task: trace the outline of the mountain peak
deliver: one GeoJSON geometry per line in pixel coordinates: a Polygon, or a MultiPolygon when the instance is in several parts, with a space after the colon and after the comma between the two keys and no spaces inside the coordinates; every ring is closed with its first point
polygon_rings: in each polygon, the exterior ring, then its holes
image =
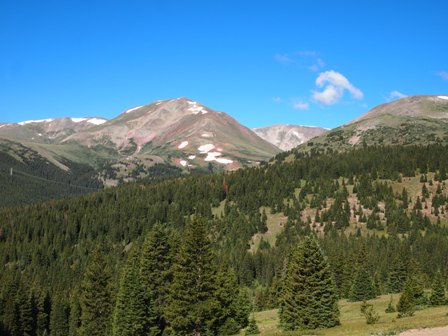
{"type": "Polygon", "coordinates": [[[94,129],[79,132],[66,138],[61,142],[76,142],[85,146],[95,148],[102,146],[112,148],[126,155],[127,160],[133,160],[165,162],[191,168],[207,166],[210,162],[224,166],[228,169],[234,169],[268,159],[280,151],[277,147],[259,137],[225,113],[219,113],[194,100],[184,97],[165,100],[159,100],[143,106],[136,106],[128,109],[115,118],[94,129]]]}
{"type": "Polygon", "coordinates": [[[348,123],[352,124],[369,119],[376,119],[375,124],[380,121],[380,119],[388,116],[393,117],[408,117],[412,118],[417,117],[426,117],[440,119],[444,119],[448,118],[448,95],[415,95],[395,100],[378,106],[372,109],[363,115],[348,123]]]}
{"type": "Polygon", "coordinates": [[[256,134],[265,140],[271,143],[279,148],[283,150],[289,150],[300,145],[317,136],[321,135],[327,131],[326,129],[314,126],[305,126],[285,124],[277,124],[275,125],[269,126],[261,128],[257,128],[253,129],[256,134]]]}
{"type": "MultiPolygon", "coordinates": [[[[448,95],[416,95],[403,98],[377,106],[358,118],[327,133],[313,140],[313,150],[319,149],[326,150],[331,149],[339,151],[349,149],[355,146],[364,145],[410,145],[438,143],[448,143],[448,95]]],[[[301,147],[301,150],[308,150],[312,148],[301,147]]]]}

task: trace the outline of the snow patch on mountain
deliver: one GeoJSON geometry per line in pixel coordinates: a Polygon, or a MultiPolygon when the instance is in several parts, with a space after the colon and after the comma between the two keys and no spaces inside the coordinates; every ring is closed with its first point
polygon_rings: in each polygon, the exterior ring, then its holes
{"type": "Polygon", "coordinates": [[[208,138],[213,137],[213,134],[209,133],[202,133],[201,136],[202,137],[208,138]]]}
{"type": "Polygon", "coordinates": [[[190,101],[186,102],[190,105],[192,106],[188,108],[188,111],[192,112],[193,114],[197,114],[201,113],[202,114],[206,114],[207,112],[207,110],[202,106],[198,105],[198,103],[196,102],[190,101]]]}
{"type": "Polygon", "coordinates": [[[86,118],[71,118],[71,122],[72,121],[76,123],[79,123],[84,121],[88,119],[86,118]]]}
{"type": "Polygon", "coordinates": [[[86,122],[96,125],[100,125],[108,121],[105,119],[95,118],[91,118],[86,122]]]}
{"type": "Polygon", "coordinates": [[[144,106],[136,106],[138,107],[134,107],[129,109],[125,111],[125,113],[129,113],[136,110],[141,108],[142,107],[144,106]]]}
{"type": "Polygon", "coordinates": [[[233,163],[233,160],[224,158],[218,158],[215,160],[219,163],[224,164],[228,164],[233,163]]]}
{"type": "Polygon", "coordinates": [[[182,149],[186,147],[187,146],[189,142],[187,141],[183,141],[180,145],[179,143],[178,149],[182,149]]]}
{"type": "Polygon", "coordinates": [[[207,156],[204,160],[205,161],[213,161],[217,160],[217,156],[219,156],[223,154],[219,152],[209,152],[208,151],[207,156]]]}
{"type": "Polygon", "coordinates": [[[448,96],[436,96],[441,99],[448,100],[448,96]]]}
{"type": "Polygon", "coordinates": [[[199,152],[203,154],[207,153],[211,150],[215,148],[216,147],[212,144],[206,144],[198,147],[199,152]]]}
{"type": "Polygon", "coordinates": [[[188,156],[189,159],[192,160],[196,158],[196,155],[192,155],[188,156]]]}
{"type": "Polygon", "coordinates": [[[187,165],[187,161],[185,160],[181,160],[180,163],[182,166],[186,167],[187,165]]]}
{"type": "Polygon", "coordinates": [[[45,119],[43,120],[33,120],[23,121],[18,123],[19,125],[23,125],[32,123],[36,123],[51,122],[54,120],[52,119],[45,119]]]}

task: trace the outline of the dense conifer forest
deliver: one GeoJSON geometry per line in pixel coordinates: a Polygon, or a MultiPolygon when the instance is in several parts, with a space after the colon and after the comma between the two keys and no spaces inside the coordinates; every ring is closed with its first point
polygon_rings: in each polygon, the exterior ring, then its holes
{"type": "Polygon", "coordinates": [[[72,198],[0,209],[0,334],[8,335],[231,335],[248,326],[251,311],[279,308],[283,327],[289,330],[338,325],[337,297],[359,302],[382,294],[402,292],[397,308],[399,316],[408,316],[425,306],[446,304],[445,290],[448,270],[448,190],[447,181],[448,147],[440,145],[420,146],[366,147],[343,153],[286,152],[259,166],[230,173],[195,175],[159,180],[145,180],[72,198]],[[327,325],[312,318],[317,314],[301,307],[291,307],[288,302],[315,290],[326,294],[327,301],[313,302],[321,308],[318,312],[327,325]],[[294,286],[304,264],[319,275],[312,285],[294,286]]]}

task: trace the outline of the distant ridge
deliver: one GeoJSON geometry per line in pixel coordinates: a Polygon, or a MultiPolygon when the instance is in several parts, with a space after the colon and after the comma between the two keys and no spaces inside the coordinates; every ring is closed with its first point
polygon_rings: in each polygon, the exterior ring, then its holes
{"type": "Polygon", "coordinates": [[[324,134],[329,130],[320,127],[312,126],[306,126],[283,124],[279,124],[261,128],[257,128],[253,129],[256,134],[265,140],[269,142],[283,150],[289,150],[297,146],[302,144],[315,137],[324,134]]]}
{"type": "Polygon", "coordinates": [[[342,151],[358,146],[373,145],[425,145],[435,143],[448,144],[448,95],[417,95],[407,97],[377,106],[354,120],[313,139],[313,146],[299,146],[300,151],[316,150],[323,151],[331,150],[342,151]]]}

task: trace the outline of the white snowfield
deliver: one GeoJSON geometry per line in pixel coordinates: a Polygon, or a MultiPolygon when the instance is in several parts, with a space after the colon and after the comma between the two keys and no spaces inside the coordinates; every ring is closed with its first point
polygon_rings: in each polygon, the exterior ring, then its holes
{"type": "Polygon", "coordinates": [[[23,125],[32,123],[36,123],[51,122],[54,120],[52,119],[45,119],[43,120],[33,120],[23,121],[18,123],[19,125],[23,125]]]}
{"type": "Polygon", "coordinates": [[[189,142],[187,141],[183,141],[180,145],[179,143],[178,149],[182,149],[186,147],[187,146],[189,142]]]}
{"type": "Polygon", "coordinates": [[[219,163],[224,164],[228,164],[233,163],[233,160],[224,158],[218,158],[215,160],[219,163]]]}
{"type": "Polygon", "coordinates": [[[180,164],[185,167],[186,165],[187,167],[187,161],[183,160],[182,161],[181,159],[180,164]]]}
{"type": "Polygon", "coordinates": [[[91,118],[86,122],[91,123],[96,125],[100,125],[106,122],[107,120],[105,119],[95,118],[91,118]]]}
{"type": "Polygon", "coordinates": [[[142,107],[144,106],[136,106],[138,107],[134,107],[129,109],[125,111],[125,113],[129,113],[136,110],[141,108],[142,107]]]}
{"type": "Polygon", "coordinates": [[[214,136],[210,133],[203,133],[202,132],[201,137],[209,138],[214,136]]]}
{"type": "Polygon", "coordinates": [[[207,155],[207,157],[203,160],[208,161],[214,161],[218,158],[216,157],[222,155],[222,153],[218,152],[208,152],[207,155]]]}
{"type": "Polygon", "coordinates": [[[196,155],[192,155],[188,156],[188,159],[192,160],[196,158],[196,155]]]}
{"type": "Polygon", "coordinates": [[[448,96],[436,96],[441,99],[448,100],[448,96]]]}
{"type": "Polygon", "coordinates": [[[79,123],[84,121],[88,119],[86,118],[71,118],[71,122],[72,121],[76,123],[79,123]]]}
{"type": "Polygon", "coordinates": [[[204,144],[206,145],[201,145],[203,146],[198,147],[199,152],[203,154],[207,153],[211,150],[215,148],[216,147],[212,144],[204,144]]]}
{"type": "Polygon", "coordinates": [[[209,152],[217,147],[214,146],[216,145],[210,144],[206,144],[199,147],[197,148],[200,152],[200,154],[207,154],[206,158],[203,160],[208,162],[213,161],[215,161],[222,164],[229,164],[234,162],[232,161],[234,160],[218,157],[222,155],[222,153],[218,152],[223,150],[220,148],[215,152],[209,152]]]}

